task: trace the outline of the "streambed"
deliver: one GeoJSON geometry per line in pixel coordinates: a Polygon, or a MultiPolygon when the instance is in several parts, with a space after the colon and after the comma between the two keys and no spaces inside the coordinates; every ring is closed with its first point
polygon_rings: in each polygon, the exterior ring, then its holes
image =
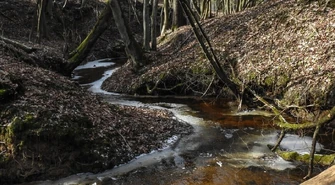
{"type": "MultiPolygon", "coordinates": [[[[38,184],[132,184],[155,185],[185,184],[189,185],[198,184],[242,185],[261,184],[299,184],[306,173],[306,165],[285,161],[270,151],[267,145],[273,145],[276,141],[279,131],[274,128],[272,124],[273,115],[262,113],[260,117],[258,110],[250,110],[240,113],[235,113],[236,107],[228,102],[214,103],[210,100],[199,100],[192,98],[177,98],[138,97],[125,96],[115,93],[106,92],[100,88],[102,82],[116,70],[118,65],[111,60],[102,60],[89,63],[76,69],[74,79],[94,93],[100,94],[107,101],[113,104],[117,104],[141,107],[148,107],[154,109],[165,109],[170,111],[174,114],[174,118],[191,124],[194,128],[194,133],[182,138],[175,136],[165,141],[166,146],[156,151],[139,156],[128,163],[98,174],[86,173],[78,174],[54,181],[45,181],[38,184]]],[[[288,134],[283,140],[281,148],[295,150],[301,153],[307,153],[311,142],[311,138],[288,134]]],[[[322,145],[318,143],[317,150],[321,149],[322,145]]]]}

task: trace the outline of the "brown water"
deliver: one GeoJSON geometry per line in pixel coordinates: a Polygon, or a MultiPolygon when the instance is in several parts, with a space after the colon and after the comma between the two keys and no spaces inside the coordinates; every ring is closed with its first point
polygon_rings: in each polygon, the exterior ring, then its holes
{"type": "MultiPolygon", "coordinates": [[[[110,75],[112,67],[108,63],[100,64],[106,67],[98,67],[99,63],[93,63],[94,69],[90,68],[77,70],[75,74],[82,77],[76,80],[82,84],[88,84],[89,90],[102,95],[106,101],[115,104],[120,104],[134,106],[146,106],[155,109],[167,109],[175,115],[175,119],[187,122],[194,127],[194,133],[182,138],[175,137],[166,142],[167,146],[163,149],[140,156],[128,163],[98,174],[85,173],[75,175],[55,181],[42,182],[39,184],[82,184],[153,185],[267,185],[271,184],[282,185],[301,184],[303,176],[307,174],[306,165],[298,164],[285,161],[270,151],[267,145],[274,144],[278,136],[278,131],[273,126],[272,122],[274,118],[271,114],[254,110],[249,110],[237,113],[235,104],[223,100],[219,103],[215,103],[212,99],[202,100],[190,97],[189,98],[137,97],[122,96],[117,94],[110,94],[100,89],[101,82],[110,75]]],[[[294,134],[290,134],[283,140],[282,148],[293,148],[307,153],[311,138],[307,137],[301,138],[294,134]]],[[[323,169],[316,168],[316,173],[323,169]]]]}

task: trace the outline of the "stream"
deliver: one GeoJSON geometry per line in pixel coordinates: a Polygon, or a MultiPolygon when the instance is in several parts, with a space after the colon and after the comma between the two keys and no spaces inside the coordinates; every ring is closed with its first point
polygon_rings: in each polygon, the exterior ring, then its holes
{"type": "MultiPolygon", "coordinates": [[[[121,64],[117,59],[106,59],[90,62],[75,69],[74,79],[94,93],[99,94],[107,101],[113,104],[117,104],[142,107],[148,107],[154,109],[163,109],[171,111],[177,119],[188,123],[194,127],[194,132],[181,138],[174,136],[167,140],[164,147],[148,154],[142,154],[126,164],[120,165],[104,172],[96,174],[90,173],[83,173],[74,175],[54,181],[46,181],[34,184],[89,184],[96,185],[100,184],[145,185],[215,185],[239,185],[300,184],[307,171],[307,165],[285,161],[270,151],[267,145],[274,145],[279,132],[272,124],[273,115],[256,110],[249,110],[237,113],[235,105],[227,101],[202,100],[189,97],[180,98],[176,97],[162,98],[154,97],[128,96],[107,92],[100,88],[103,81],[109,77],[121,64]]],[[[287,134],[281,145],[282,148],[298,151],[300,153],[309,153],[309,149],[312,139],[308,137],[302,137],[292,134],[287,134]]],[[[321,150],[323,146],[318,143],[317,150],[321,150]]]]}

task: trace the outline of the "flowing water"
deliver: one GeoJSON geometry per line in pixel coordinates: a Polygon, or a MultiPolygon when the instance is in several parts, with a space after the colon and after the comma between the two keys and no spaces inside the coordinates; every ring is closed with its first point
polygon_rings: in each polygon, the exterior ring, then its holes
{"type": "MultiPolygon", "coordinates": [[[[216,102],[209,100],[201,100],[194,98],[182,98],[132,97],[104,91],[100,89],[101,83],[117,69],[117,64],[110,60],[91,62],[76,69],[74,79],[94,93],[102,95],[106,101],[115,104],[149,107],[153,109],[165,109],[170,111],[174,114],[175,118],[188,123],[194,127],[194,133],[181,138],[175,136],[167,140],[164,148],[138,157],[127,163],[98,174],[85,173],[73,175],[56,181],[46,181],[39,184],[88,184],[159,185],[215,185],[240,185],[299,184],[306,173],[306,166],[299,164],[285,161],[270,151],[267,145],[274,145],[278,136],[278,131],[272,125],[273,114],[252,110],[237,113],[235,105],[226,101],[216,102]]],[[[311,141],[311,137],[301,137],[289,133],[282,142],[281,147],[287,149],[293,149],[303,153],[309,152],[309,148],[311,141]]],[[[316,149],[320,150],[323,146],[318,144],[316,149]]]]}

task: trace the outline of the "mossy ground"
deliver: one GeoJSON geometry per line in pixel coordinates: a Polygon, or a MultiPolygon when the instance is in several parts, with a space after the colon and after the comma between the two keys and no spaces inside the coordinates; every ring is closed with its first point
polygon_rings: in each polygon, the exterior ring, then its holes
{"type": "MultiPolygon", "coordinates": [[[[277,154],[285,160],[292,161],[297,161],[302,162],[306,164],[308,164],[310,159],[310,155],[308,154],[300,154],[294,151],[286,151],[276,150],[277,154]]],[[[327,155],[325,154],[323,155],[319,154],[315,154],[314,157],[314,164],[324,165],[329,166],[334,164],[335,156],[334,154],[327,155]]]]}

